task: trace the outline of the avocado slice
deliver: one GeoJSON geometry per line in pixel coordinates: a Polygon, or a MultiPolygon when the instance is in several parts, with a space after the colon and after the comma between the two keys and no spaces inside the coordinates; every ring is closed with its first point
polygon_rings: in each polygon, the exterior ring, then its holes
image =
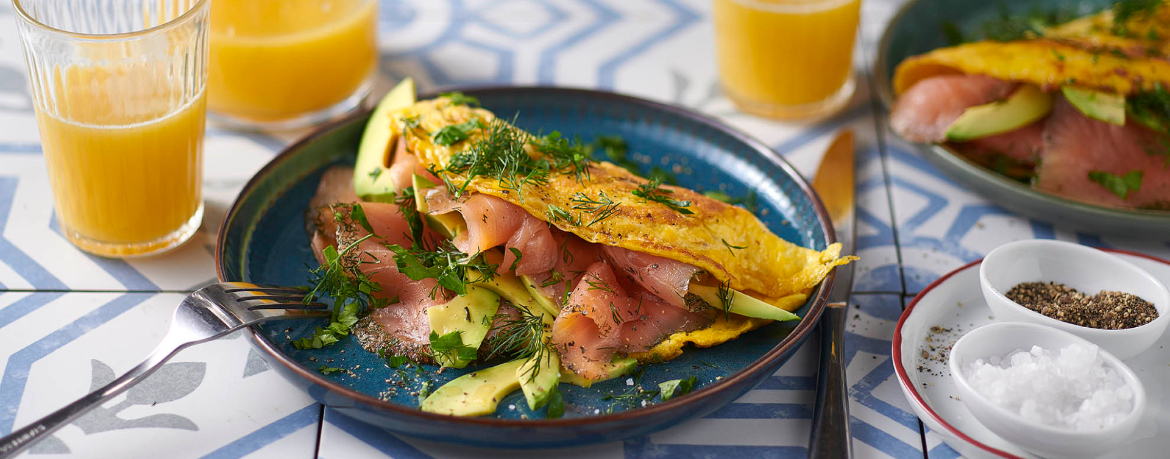
{"type": "Polygon", "coordinates": [[[521,275],[520,278],[525,288],[540,306],[551,313],[555,316],[559,314],[560,309],[554,300],[543,293],[541,291],[531,277],[527,275],[521,275]]]}
{"type": "Polygon", "coordinates": [[[557,386],[560,381],[560,358],[551,348],[547,348],[543,355],[529,357],[517,370],[516,376],[520,383],[520,387],[524,394],[530,409],[537,410],[548,402],[552,388],[557,386]]]}
{"type": "Polygon", "coordinates": [[[1091,118],[1117,125],[1124,125],[1126,118],[1126,101],[1125,96],[1098,91],[1065,86],[1061,90],[1066,99],[1084,115],[1091,118]]]}
{"type": "Polygon", "coordinates": [[[637,364],[637,359],[626,357],[615,357],[611,362],[608,369],[608,377],[598,380],[593,380],[585,378],[562,366],[560,370],[560,378],[561,382],[572,384],[585,388],[589,388],[592,384],[620,377],[633,371],[637,364]]]}
{"type": "Polygon", "coordinates": [[[518,388],[520,384],[516,371],[525,363],[525,359],[518,359],[502,364],[463,375],[439,387],[422,402],[420,407],[423,411],[456,416],[478,416],[494,413],[500,400],[518,388]]]}
{"type": "Polygon", "coordinates": [[[1048,115],[1051,111],[1053,103],[1053,96],[1032,85],[1023,84],[1005,100],[1003,100],[968,108],[947,128],[946,137],[948,141],[963,142],[1008,132],[1027,125],[1048,115]]]}
{"type": "MultiPolygon", "coordinates": [[[[427,314],[432,331],[441,336],[456,331],[460,331],[463,345],[478,349],[489,330],[494,316],[497,312],[500,296],[487,289],[469,285],[466,294],[452,299],[444,304],[427,308],[427,314]]],[[[436,359],[443,367],[463,368],[470,362],[451,355],[435,355],[436,359]]]]}
{"type": "Polygon", "coordinates": [[[392,149],[397,142],[391,128],[390,114],[395,111],[413,105],[415,101],[415,85],[412,79],[408,78],[397,84],[377,105],[365,127],[360,143],[354,170],[354,190],[363,200],[379,202],[393,202],[397,189],[388,171],[391,160],[392,149]]]}
{"type": "Polygon", "coordinates": [[[453,239],[459,234],[467,230],[466,223],[460,215],[456,212],[451,212],[443,214],[435,215],[428,213],[429,207],[426,202],[425,197],[425,190],[439,186],[424,177],[417,174],[412,174],[412,184],[414,191],[415,207],[427,222],[428,226],[448,239],[453,239]]]}
{"type": "MultiPolygon", "coordinates": [[[[798,320],[799,316],[733,289],[728,289],[731,297],[730,306],[727,312],[749,317],[782,321],[793,320],[798,320]]],[[[722,309],[722,303],[718,287],[709,286],[693,283],[689,287],[688,292],[695,294],[714,307],[722,309]]]]}

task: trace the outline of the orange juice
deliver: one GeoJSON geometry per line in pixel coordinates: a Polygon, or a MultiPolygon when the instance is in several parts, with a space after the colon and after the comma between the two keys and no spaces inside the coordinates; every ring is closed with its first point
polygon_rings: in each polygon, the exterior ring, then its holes
{"type": "Polygon", "coordinates": [[[60,90],[52,100],[54,111],[38,110],[37,116],[58,216],[66,236],[84,250],[105,255],[124,256],[150,252],[172,246],[189,236],[198,227],[201,207],[201,168],[206,100],[204,91],[199,91],[185,104],[176,108],[175,100],[182,100],[182,89],[165,79],[151,78],[166,70],[163,66],[144,65],[117,67],[72,67],[54,72],[55,86],[60,90]]]}
{"type": "Polygon", "coordinates": [[[852,93],[852,53],[859,17],[860,0],[714,0],[713,11],[719,68],[723,86],[728,95],[747,111],[771,117],[791,117],[812,116],[825,108],[817,105],[828,100],[843,104],[852,93]]]}
{"type": "Polygon", "coordinates": [[[360,91],[371,79],[377,63],[376,23],[376,0],[228,0],[211,2],[211,27],[208,107],[214,112],[232,117],[260,121],[280,121],[328,109],[360,91]]]}

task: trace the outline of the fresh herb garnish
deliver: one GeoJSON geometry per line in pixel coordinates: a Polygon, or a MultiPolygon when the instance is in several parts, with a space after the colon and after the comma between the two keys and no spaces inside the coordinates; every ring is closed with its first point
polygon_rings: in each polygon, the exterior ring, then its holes
{"type": "Polygon", "coordinates": [[[612,216],[616,213],[620,203],[612,200],[604,191],[600,191],[597,198],[591,198],[584,192],[578,192],[571,197],[572,209],[592,214],[592,219],[585,226],[591,226],[612,216]]]}
{"type": "Polygon", "coordinates": [[[486,129],[488,126],[483,123],[479,118],[474,118],[463,123],[446,126],[432,134],[433,142],[438,145],[449,146],[465,140],[469,138],[471,131],[479,129],[486,129]]]}
{"type": "Polygon", "coordinates": [[[1113,20],[1116,33],[1116,28],[1121,28],[1119,35],[1125,35],[1125,23],[1133,19],[1148,18],[1156,12],[1163,0],[1121,0],[1114,4],[1112,8],[1114,15],[1113,20]]]}
{"type": "Polygon", "coordinates": [[[1126,102],[1128,115],[1143,125],[1163,134],[1170,134],[1170,91],[1160,82],[1156,82],[1152,90],[1141,91],[1127,97],[1126,102]]]}
{"type": "Polygon", "coordinates": [[[329,375],[346,371],[342,368],[334,367],[321,366],[316,370],[320,373],[325,375],[329,375]]]}
{"type": "MultiPolygon", "coordinates": [[[[321,251],[326,262],[310,271],[312,290],[306,294],[303,301],[307,304],[322,295],[331,297],[334,301],[332,320],[326,327],[316,327],[312,336],[293,341],[294,348],[302,349],[318,349],[337,342],[349,334],[350,329],[357,321],[357,317],[360,311],[371,306],[377,307],[386,304],[385,300],[374,299],[373,293],[380,291],[380,286],[358,269],[359,257],[348,256],[352,250],[362,242],[376,235],[371,233],[351,243],[340,252],[330,245],[321,251]]],[[[351,216],[360,206],[354,205],[350,212],[351,216]]]]}
{"type": "Polygon", "coordinates": [[[441,93],[439,97],[448,98],[453,105],[481,106],[480,101],[475,97],[466,95],[458,91],[441,93]]]}
{"type": "Polygon", "coordinates": [[[424,400],[430,395],[433,389],[433,381],[428,379],[423,382],[418,392],[418,397],[420,406],[424,400]]]}
{"type": "Polygon", "coordinates": [[[697,379],[694,375],[689,378],[672,380],[663,382],[658,385],[660,390],[662,401],[666,401],[677,395],[680,396],[689,393],[697,383],[697,379]]]}
{"type": "Polygon", "coordinates": [[[720,306],[724,313],[725,320],[727,320],[734,298],[736,292],[730,288],[730,279],[719,283],[717,291],[717,296],[720,302],[720,306]]]}
{"type": "Polygon", "coordinates": [[[368,175],[374,180],[377,180],[383,172],[383,168],[381,166],[377,166],[370,171],[368,175]]]}
{"type": "Polygon", "coordinates": [[[409,358],[409,357],[401,355],[392,355],[385,358],[385,359],[389,367],[400,367],[412,361],[409,358]]]}
{"type": "Polygon", "coordinates": [[[546,417],[550,419],[555,419],[563,416],[565,408],[563,398],[558,386],[554,385],[550,390],[547,407],[546,417]]]}
{"type": "Polygon", "coordinates": [[[603,396],[601,400],[611,400],[616,403],[610,405],[606,410],[607,414],[614,412],[617,406],[622,406],[627,409],[633,409],[649,403],[653,398],[659,394],[658,390],[648,391],[639,386],[645,370],[644,366],[636,370],[631,377],[633,381],[633,387],[620,394],[603,396]]]}
{"type": "Polygon", "coordinates": [[[615,293],[609,286],[609,285],[600,279],[592,275],[588,275],[582,280],[589,286],[588,291],[599,290],[611,293],[615,293]]]}
{"type": "Polygon", "coordinates": [[[661,188],[662,182],[660,179],[652,179],[631,192],[634,196],[660,203],[682,214],[687,215],[693,214],[693,211],[686,208],[691,205],[691,201],[677,200],[670,197],[675,191],[661,188]]]}
{"type": "Polygon", "coordinates": [[[649,180],[656,180],[669,185],[678,185],[677,176],[658,166],[654,166],[646,177],[649,180]]]}
{"type": "Polygon", "coordinates": [[[735,253],[733,249],[740,250],[745,249],[747,248],[746,244],[745,246],[736,246],[731,244],[725,239],[721,239],[722,243],[726,246],[730,253],[731,252],[734,257],[735,253]]]}
{"type": "Polygon", "coordinates": [[[505,314],[499,314],[493,317],[493,322],[498,321],[497,333],[489,345],[489,350],[487,360],[497,356],[506,356],[516,359],[531,359],[536,363],[528,373],[530,380],[536,377],[546,361],[552,357],[546,341],[546,326],[545,317],[540,313],[534,313],[524,306],[515,307],[520,313],[518,317],[505,314]]]}
{"type": "Polygon", "coordinates": [[[1133,170],[1121,176],[1101,171],[1090,171],[1087,176],[1090,180],[1099,184],[1122,199],[1126,199],[1128,195],[1131,191],[1139,191],[1142,183],[1143,171],[1139,170],[1133,170]]]}
{"type": "Polygon", "coordinates": [[[550,221],[561,221],[574,226],[581,226],[581,222],[580,218],[574,218],[571,213],[553,204],[549,204],[547,207],[550,221]]]}
{"type": "Polygon", "coordinates": [[[581,184],[590,177],[589,167],[593,161],[589,150],[582,146],[579,141],[571,142],[567,139],[562,137],[559,132],[555,131],[546,136],[534,138],[531,143],[536,149],[544,155],[543,159],[549,163],[548,169],[567,175],[572,175],[581,184]]]}
{"type": "Polygon", "coordinates": [[[477,348],[465,345],[462,340],[461,331],[458,330],[447,333],[440,336],[437,332],[432,330],[429,338],[431,349],[437,361],[440,356],[448,362],[453,362],[458,360],[467,361],[474,360],[477,356],[477,348]]]}
{"type": "MultiPolygon", "coordinates": [[[[445,240],[432,250],[423,249],[417,244],[409,250],[397,245],[386,246],[395,254],[394,258],[399,271],[415,281],[427,278],[435,278],[439,285],[461,296],[467,294],[467,283],[487,282],[492,279],[498,266],[484,261],[480,257],[468,255],[462,252],[449,240],[445,240]],[[478,273],[478,277],[468,278],[468,269],[475,269],[478,273]]],[[[436,291],[432,290],[431,297],[435,297],[436,291]]]]}
{"type": "Polygon", "coordinates": [[[604,154],[606,160],[640,177],[639,164],[628,158],[628,148],[626,143],[622,137],[616,136],[599,136],[591,144],[586,147],[590,154],[599,150],[604,154]]]}
{"type": "Polygon", "coordinates": [[[548,183],[549,162],[535,159],[524,149],[531,136],[497,117],[490,122],[484,136],[466,149],[453,155],[443,172],[463,174],[465,181],[460,187],[447,186],[455,197],[461,196],[469,183],[478,176],[497,180],[501,188],[508,189],[520,193],[524,184],[543,185],[548,183]]]}
{"type": "Polygon", "coordinates": [[[422,247],[425,243],[423,236],[425,227],[421,213],[417,209],[415,201],[416,197],[416,190],[413,186],[404,189],[393,198],[392,202],[398,206],[398,212],[402,214],[407,223],[410,230],[410,240],[417,246],[422,247]]]}
{"type": "Polygon", "coordinates": [[[509,268],[509,270],[514,271],[516,270],[518,265],[521,261],[523,257],[523,253],[520,249],[513,247],[507,248],[515,257],[515,259],[509,268]]]}

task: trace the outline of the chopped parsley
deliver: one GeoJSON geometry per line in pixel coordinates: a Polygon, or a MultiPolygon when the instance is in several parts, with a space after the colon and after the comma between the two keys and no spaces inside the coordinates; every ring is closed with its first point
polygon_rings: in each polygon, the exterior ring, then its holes
{"type": "Polygon", "coordinates": [[[1125,200],[1130,192],[1140,190],[1143,174],[1142,170],[1133,170],[1121,176],[1101,171],[1089,171],[1088,178],[1092,181],[1101,185],[1122,199],[1125,200]]]}
{"type": "Polygon", "coordinates": [[[334,367],[320,366],[317,370],[320,374],[329,375],[339,373],[345,371],[343,368],[334,367]]]}
{"type": "Polygon", "coordinates": [[[663,382],[658,385],[661,395],[662,401],[666,401],[675,396],[679,396],[687,394],[693,389],[697,382],[697,379],[694,375],[689,378],[672,380],[663,382]]]}
{"type": "Polygon", "coordinates": [[[652,179],[631,192],[634,196],[642,198],[646,200],[660,203],[682,214],[687,215],[695,213],[687,208],[691,205],[691,201],[672,199],[673,190],[661,189],[662,180],[658,179],[652,179]]]}
{"type": "Polygon", "coordinates": [[[516,270],[518,265],[521,261],[523,257],[523,253],[520,249],[513,247],[507,248],[515,257],[515,259],[509,268],[509,270],[514,271],[516,270]]]}
{"type": "Polygon", "coordinates": [[[481,106],[480,101],[475,97],[466,95],[458,91],[442,93],[441,92],[440,97],[449,99],[453,105],[481,106]]]}
{"type": "MultiPolygon", "coordinates": [[[[460,296],[466,295],[468,283],[485,282],[492,280],[498,266],[484,261],[480,257],[468,255],[462,252],[449,240],[445,240],[433,250],[427,250],[417,245],[409,249],[396,245],[387,246],[394,254],[395,262],[399,271],[415,281],[430,278],[436,279],[439,287],[443,287],[460,296]],[[468,278],[468,269],[475,269],[479,273],[477,278],[468,278]]],[[[433,289],[431,293],[432,299],[437,292],[433,289]]]]}
{"type": "Polygon", "coordinates": [[[370,171],[368,175],[374,180],[376,180],[379,178],[383,171],[383,167],[379,166],[377,166],[370,171]]]}
{"type": "Polygon", "coordinates": [[[486,129],[488,126],[483,123],[479,118],[474,118],[463,123],[446,126],[432,134],[432,139],[435,144],[445,146],[450,146],[468,139],[472,131],[479,129],[486,129]]]}
{"type": "Polygon", "coordinates": [[[465,345],[462,340],[461,331],[454,331],[441,335],[432,330],[429,336],[430,344],[433,354],[436,358],[441,357],[445,358],[448,362],[453,362],[457,360],[466,361],[475,360],[478,352],[477,348],[465,345]]]}

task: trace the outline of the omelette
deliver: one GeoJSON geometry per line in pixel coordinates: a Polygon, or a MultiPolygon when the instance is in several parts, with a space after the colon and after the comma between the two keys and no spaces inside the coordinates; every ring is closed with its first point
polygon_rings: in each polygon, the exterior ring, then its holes
{"type": "Polygon", "coordinates": [[[380,161],[366,162],[360,152],[357,169],[341,168],[326,172],[311,204],[309,225],[314,250],[324,268],[333,263],[359,284],[357,290],[369,292],[369,312],[351,326],[359,342],[369,351],[457,369],[474,362],[507,362],[449,383],[423,402],[422,409],[454,415],[479,415],[495,411],[494,400],[519,386],[535,410],[559,381],[585,386],[625,374],[637,364],[674,359],[688,346],[713,347],[776,320],[799,320],[790,311],[798,308],[832,268],[856,258],[840,256],[839,243],[820,251],[800,247],[775,235],[748,210],[687,189],[646,179],[614,164],[593,159],[586,148],[556,135],[533,136],[457,94],[375,112],[364,138],[377,138],[380,161]],[[466,393],[465,384],[485,385],[484,374],[511,374],[491,387],[503,392],[466,393]]]}
{"type": "Polygon", "coordinates": [[[890,115],[890,127],[906,140],[923,143],[943,143],[977,163],[1041,191],[1098,206],[1148,210],[1170,210],[1170,169],[1165,167],[1170,156],[1170,5],[1160,2],[1123,2],[1099,13],[1030,31],[1011,41],[982,40],[939,49],[905,59],[896,69],[892,83],[897,99],[890,115]]]}

